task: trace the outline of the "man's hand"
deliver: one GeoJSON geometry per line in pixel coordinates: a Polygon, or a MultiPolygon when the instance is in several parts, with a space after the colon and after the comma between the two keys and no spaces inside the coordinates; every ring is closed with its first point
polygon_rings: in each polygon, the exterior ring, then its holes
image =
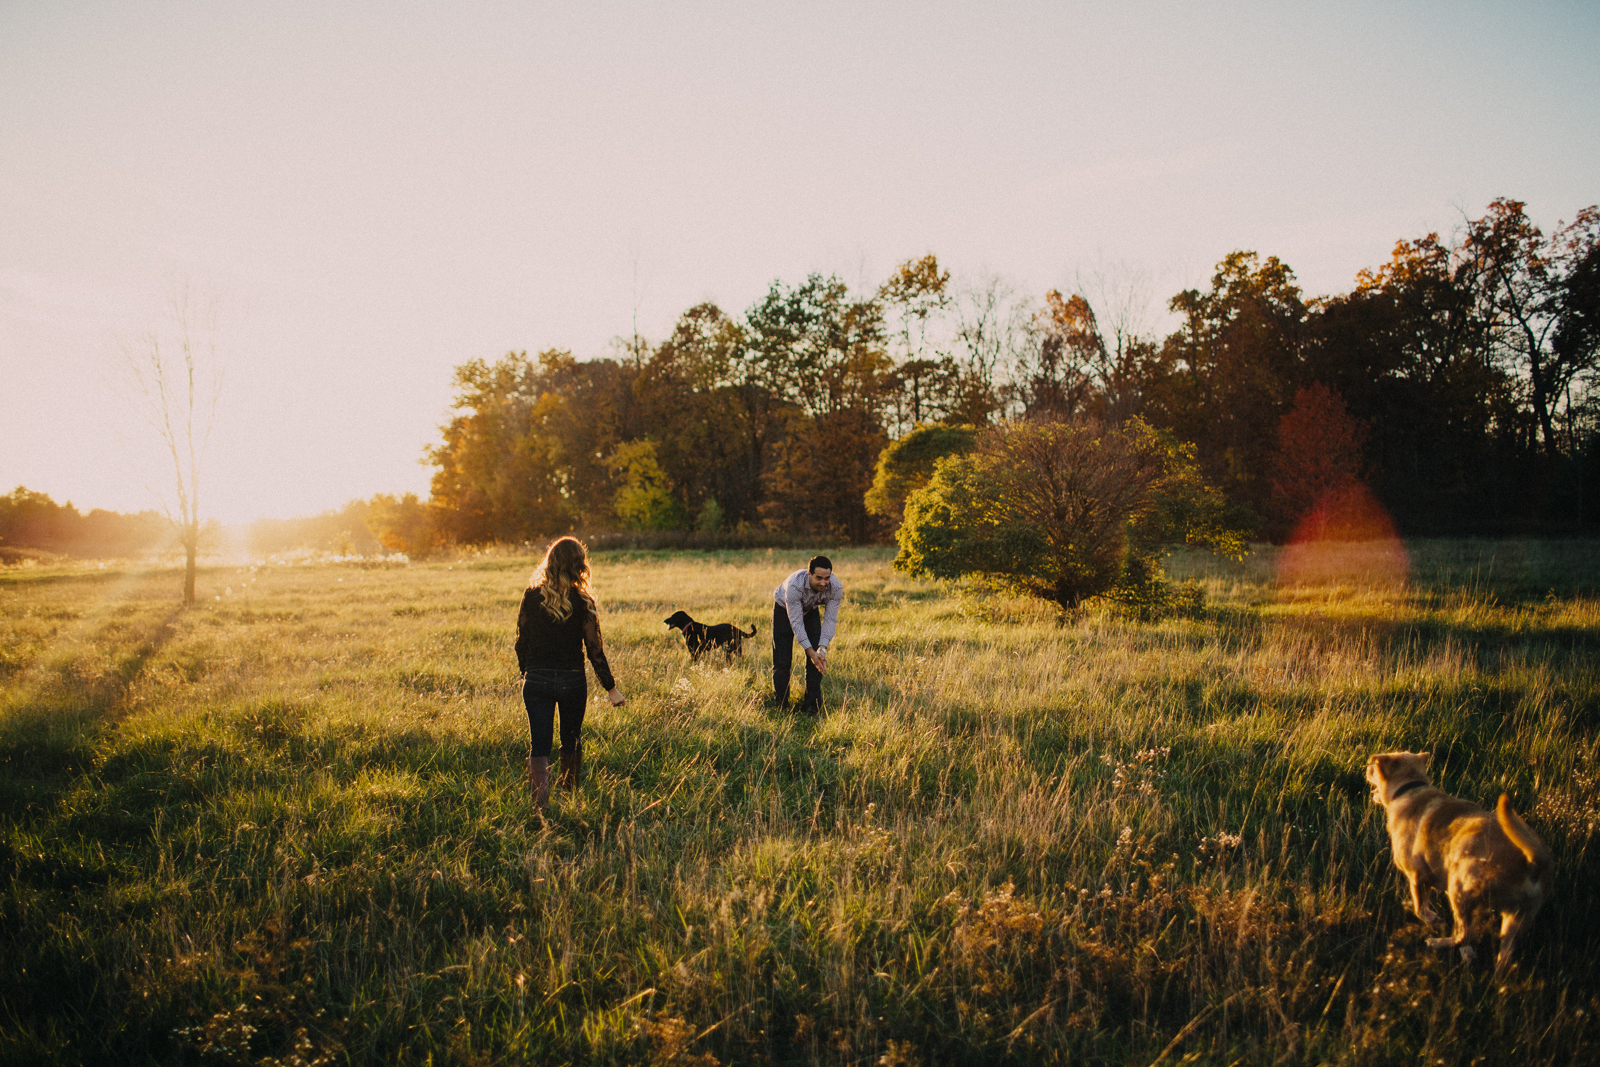
{"type": "Polygon", "coordinates": [[[623,705],[626,701],[625,697],[618,688],[613,688],[608,693],[611,706],[615,707],[623,705]]]}
{"type": "Polygon", "coordinates": [[[826,652],[813,649],[808,649],[807,654],[813,664],[821,675],[826,673],[827,659],[826,652]]]}

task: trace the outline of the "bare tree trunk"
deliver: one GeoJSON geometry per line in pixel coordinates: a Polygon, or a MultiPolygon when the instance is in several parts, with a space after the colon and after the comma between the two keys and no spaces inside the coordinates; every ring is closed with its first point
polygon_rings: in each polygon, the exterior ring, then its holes
{"type": "Polygon", "coordinates": [[[198,530],[190,529],[185,535],[186,564],[183,603],[192,606],[195,602],[197,548],[198,530]]]}
{"type": "Polygon", "coordinates": [[[134,407],[156,433],[171,464],[171,493],[156,493],[169,519],[179,532],[186,556],[183,603],[191,606],[196,600],[197,553],[201,530],[199,483],[204,454],[213,428],[224,372],[217,350],[216,308],[213,301],[195,317],[187,288],[174,296],[170,311],[171,322],[166,336],[155,330],[137,343],[124,345],[124,359],[134,407]]]}

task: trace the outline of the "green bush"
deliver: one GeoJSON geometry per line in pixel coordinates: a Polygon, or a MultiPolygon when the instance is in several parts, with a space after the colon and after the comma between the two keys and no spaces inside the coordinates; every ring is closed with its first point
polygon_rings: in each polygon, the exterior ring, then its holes
{"type": "Polygon", "coordinates": [[[1151,610],[1172,598],[1160,590],[1161,559],[1176,545],[1206,548],[1235,560],[1244,554],[1244,533],[1226,524],[1224,497],[1202,479],[1190,447],[1136,419],[1119,428],[1089,420],[1003,423],[982,433],[973,452],[941,458],[929,483],[908,498],[895,566],[912,574],[947,579],[976,578],[1005,589],[1055,602],[1065,612],[1075,612],[1091,598],[1109,596],[1151,610]]]}

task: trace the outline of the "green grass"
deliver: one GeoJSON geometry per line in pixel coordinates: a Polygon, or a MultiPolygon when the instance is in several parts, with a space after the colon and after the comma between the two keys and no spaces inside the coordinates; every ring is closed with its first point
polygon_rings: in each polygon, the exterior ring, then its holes
{"type": "Polygon", "coordinates": [[[848,594],[820,721],[773,713],[766,704],[770,590],[804,552],[612,553],[595,559],[607,645],[629,705],[611,710],[591,682],[584,786],[537,818],[521,775],[527,735],[511,647],[515,609],[533,560],[490,558],[384,568],[353,563],[204,570],[199,606],[179,609],[177,573],[30,567],[0,574],[0,1063],[382,1063],[1275,1064],[1593,1063],[1600,998],[1600,807],[1596,799],[1600,629],[1596,545],[1410,545],[1414,582],[1404,586],[1363,581],[1359,549],[1327,552],[1311,585],[1277,586],[1271,549],[1241,565],[1175,560],[1208,594],[1201,616],[1145,623],[1101,612],[1063,626],[1047,607],[914,581],[891,571],[883,549],[833,553],[848,594]],[[1441,786],[1485,804],[1504,790],[1558,856],[1555,892],[1506,981],[1423,945],[1427,933],[1408,912],[1360,771],[1369,752],[1428,747],[1441,786]],[[703,620],[761,625],[744,662],[689,665],[680,638],[660,621],[679,606],[703,620]]]}

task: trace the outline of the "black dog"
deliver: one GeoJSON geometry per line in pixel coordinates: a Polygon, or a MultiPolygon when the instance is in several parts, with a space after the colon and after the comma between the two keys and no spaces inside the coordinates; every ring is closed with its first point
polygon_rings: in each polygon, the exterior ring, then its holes
{"type": "Polygon", "coordinates": [[[686,612],[679,610],[663,621],[668,627],[681,629],[692,661],[697,661],[703,652],[714,647],[720,647],[729,661],[736,654],[743,656],[743,639],[756,635],[757,627],[753,624],[750,633],[744,633],[731,623],[708,625],[693,620],[686,612]]]}

